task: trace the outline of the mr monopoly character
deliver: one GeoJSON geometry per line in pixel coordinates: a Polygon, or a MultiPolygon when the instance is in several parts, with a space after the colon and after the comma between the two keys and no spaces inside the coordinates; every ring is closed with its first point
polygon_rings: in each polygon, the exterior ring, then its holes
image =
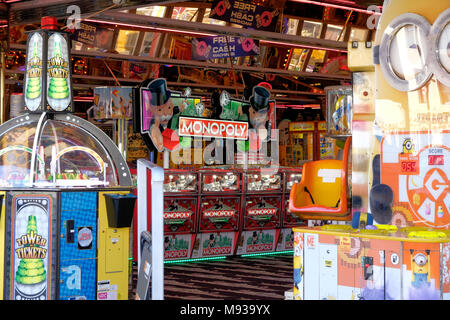
{"type": "Polygon", "coordinates": [[[147,89],[143,94],[143,103],[142,108],[146,108],[143,113],[143,121],[144,127],[148,122],[148,133],[155,148],[159,153],[165,150],[174,151],[179,145],[179,138],[176,131],[178,123],[178,115],[181,111],[179,106],[174,106],[171,97],[172,92],[168,90],[166,80],[161,78],[153,80],[149,83],[147,89]]]}
{"type": "Polygon", "coordinates": [[[249,100],[249,104],[243,106],[243,114],[238,120],[249,120],[249,140],[245,142],[245,150],[244,147],[244,142],[238,144],[238,148],[242,151],[258,152],[262,147],[263,142],[270,142],[272,125],[269,119],[270,109],[270,93],[264,86],[255,86],[253,89],[253,93],[249,100]]]}

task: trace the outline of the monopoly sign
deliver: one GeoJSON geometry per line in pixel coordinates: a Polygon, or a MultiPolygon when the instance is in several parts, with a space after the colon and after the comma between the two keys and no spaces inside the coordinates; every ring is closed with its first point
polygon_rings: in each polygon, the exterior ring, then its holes
{"type": "Polygon", "coordinates": [[[262,208],[260,209],[249,209],[248,211],[248,215],[260,216],[271,215],[275,215],[277,211],[277,208],[262,208]]]}
{"type": "Polygon", "coordinates": [[[242,140],[248,140],[248,122],[235,121],[219,120],[199,118],[181,117],[179,119],[179,136],[196,137],[216,138],[220,138],[242,140]]]}
{"type": "Polygon", "coordinates": [[[173,212],[164,212],[164,219],[185,219],[190,218],[191,214],[191,212],[187,211],[177,211],[173,212]]]}
{"type": "Polygon", "coordinates": [[[205,211],[204,214],[205,217],[231,217],[235,215],[235,210],[212,210],[210,211],[205,211]]]}

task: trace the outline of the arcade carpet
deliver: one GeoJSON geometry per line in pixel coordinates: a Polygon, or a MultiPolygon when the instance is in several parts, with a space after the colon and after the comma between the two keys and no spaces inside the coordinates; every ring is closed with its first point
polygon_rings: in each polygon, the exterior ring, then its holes
{"type": "MultiPolygon", "coordinates": [[[[175,264],[165,264],[164,275],[164,300],[285,300],[284,292],[292,288],[293,282],[293,258],[291,254],[269,256],[247,257],[234,256],[221,260],[204,261],[175,264]]],[[[137,266],[133,266],[132,277],[129,299],[134,301],[137,281],[137,266]]]]}

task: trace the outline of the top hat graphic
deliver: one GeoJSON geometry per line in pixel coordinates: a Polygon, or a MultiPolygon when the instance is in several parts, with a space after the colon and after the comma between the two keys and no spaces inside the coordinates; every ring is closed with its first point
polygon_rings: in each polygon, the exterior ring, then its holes
{"type": "Polygon", "coordinates": [[[250,98],[250,103],[253,108],[257,111],[259,111],[264,110],[269,108],[269,103],[270,93],[265,87],[259,86],[255,86],[253,89],[253,94],[250,98]]]}
{"type": "Polygon", "coordinates": [[[150,104],[153,106],[159,106],[165,104],[170,99],[171,95],[171,91],[168,90],[166,80],[161,78],[153,81],[149,84],[148,88],[151,94],[150,99],[150,104]]]}

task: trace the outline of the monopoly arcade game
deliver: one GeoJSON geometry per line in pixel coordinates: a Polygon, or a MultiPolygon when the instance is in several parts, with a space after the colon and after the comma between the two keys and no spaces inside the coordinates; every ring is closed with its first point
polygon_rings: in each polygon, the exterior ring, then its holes
{"type": "Polygon", "coordinates": [[[275,171],[269,168],[250,169],[245,172],[245,191],[243,211],[243,231],[241,237],[241,241],[238,248],[238,254],[245,254],[259,252],[268,252],[275,251],[281,228],[283,180],[283,175],[281,171],[275,171]]]}
{"type": "MultiPolygon", "coordinates": [[[[270,92],[262,86],[255,86],[248,102],[231,97],[225,90],[216,101],[215,107],[221,108],[220,114],[213,118],[205,112],[202,100],[190,95],[187,87],[183,93],[168,90],[165,79],[155,79],[147,81],[134,90],[135,108],[135,129],[147,141],[149,149],[158,153],[153,159],[159,159],[159,155],[164,154],[164,195],[165,259],[205,258],[238,254],[272,252],[278,249],[292,249],[293,238],[288,224],[283,230],[284,199],[288,196],[285,182],[291,186],[294,180],[299,178],[301,170],[286,168],[280,169],[277,162],[273,164],[272,153],[266,152],[269,144],[271,151],[277,152],[278,142],[274,139],[275,111],[275,101],[270,99],[270,92]]],[[[149,222],[151,212],[142,219],[149,222]]]]}
{"type": "Polygon", "coordinates": [[[129,231],[135,197],[130,195],[132,183],[128,167],[116,146],[103,132],[92,124],[69,113],[73,110],[70,71],[70,42],[66,33],[58,32],[55,18],[42,18],[42,29],[30,32],[28,36],[26,73],[24,85],[24,95],[28,113],[12,119],[0,126],[0,193],[4,199],[0,219],[0,252],[5,261],[0,266],[0,298],[14,300],[35,300],[58,299],[68,300],[87,299],[128,299],[128,261],[129,231]]]}
{"type": "Polygon", "coordinates": [[[364,142],[356,145],[360,158],[356,164],[358,171],[358,187],[352,196],[360,196],[359,210],[353,212],[352,225],[331,225],[314,228],[295,228],[294,273],[294,297],[301,299],[380,299],[433,300],[450,298],[449,268],[450,264],[449,201],[448,163],[449,159],[448,119],[450,96],[449,57],[448,53],[449,41],[450,10],[446,1],[436,1],[425,3],[417,1],[393,0],[385,2],[372,49],[361,42],[348,50],[373,51],[372,67],[354,64],[354,71],[368,72],[363,80],[354,82],[353,95],[366,92],[369,97],[373,93],[373,109],[369,98],[366,105],[361,104],[356,123],[358,133],[365,137],[364,142]],[[376,90],[360,90],[365,84],[374,83],[376,90]],[[317,270],[311,270],[312,263],[319,263],[317,270]]]}
{"type": "Polygon", "coordinates": [[[199,190],[198,173],[177,169],[172,169],[165,172],[163,188],[164,188],[164,238],[165,260],[190,258],[195,240],[195,234],[197,230],[198,214],[197,215],[198,205],[198,194],[199,190]]]}
{"type": "Polygon", "coordinates": [[[193,255],[194,258],[203,257],[231,255],[235,254],[241,223],[241,213],[243,185],[243,173],[236,169],[224,168],[207,168],[199,170],[200,178],[199,217],[199,232],[195,244],[193,255]]]}

